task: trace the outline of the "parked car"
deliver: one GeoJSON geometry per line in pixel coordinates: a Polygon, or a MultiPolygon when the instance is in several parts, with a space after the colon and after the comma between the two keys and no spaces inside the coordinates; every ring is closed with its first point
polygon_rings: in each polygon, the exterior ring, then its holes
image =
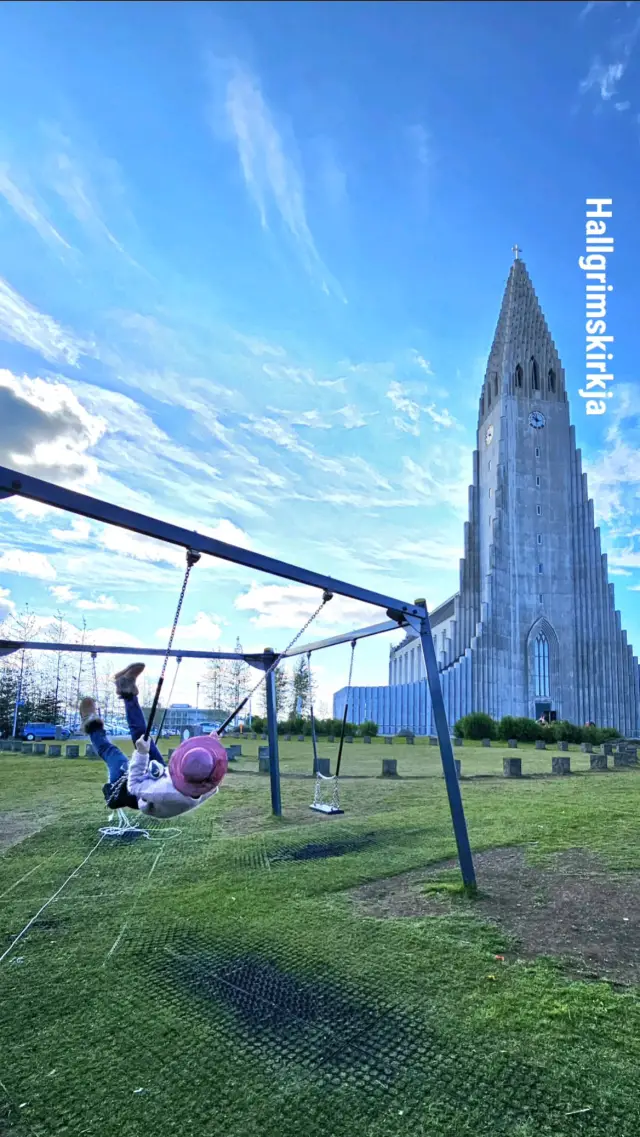
{"type": "Polygon", "coordinates": [[[201,728],[203,735],[209,735],[218,731],[223,722],[211,722],[201,724],[201,728]]]}
{"type": "Polygon", "coordinates": [[[28,741],[54,739],[56,738],[56,730],[60,731],[58,736],[65,740],[71,737],[71,731],[64,727],[58,727],[54,724],[46,723],[26,723],[21,732],[21,737],[28,741]]]}

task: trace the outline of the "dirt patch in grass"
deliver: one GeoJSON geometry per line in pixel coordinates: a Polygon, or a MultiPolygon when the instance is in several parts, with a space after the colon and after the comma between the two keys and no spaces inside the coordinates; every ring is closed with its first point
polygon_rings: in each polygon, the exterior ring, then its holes
{"type": "Polygon", "coordinates": [[[455,861],[362,886],[349,894],[361,915],[383,918],[439,917],[462,914],[498,925],[518,942],[520,954],[526,957],[551,956],[560,957],[582,978],[605,978],[620,984],[640,984],[640,874],[612,872],[593,851],[572,850],[552,856],[542,865],[529,863],[522,848],[502,848],[475,855],[479,895],[470,900],[452,890],[455,861]],[[442,880],[443,892],[429,890],[442,880]]]}
{"type": "Polygon", "coordinates": [[[0,812],[0,854],[9,848],[34,835],[56,818],[50,816],[37,814],[32,811],[11,811],[9,812],[0,812]]]}

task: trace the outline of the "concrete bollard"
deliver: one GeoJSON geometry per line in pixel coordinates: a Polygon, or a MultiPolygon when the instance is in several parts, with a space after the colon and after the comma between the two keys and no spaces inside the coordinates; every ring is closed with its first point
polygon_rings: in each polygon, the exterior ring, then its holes
{"type": "Polygon", "coordinates": [[[518,778],[522,776],[522,759],[518,757],[519,758],[503,758],[503,776],[509,778],[518,778]]]}
{"type": "Polygon", "coordinates": [[[384,742],[384,743],[388,745],[392,745],[393,743],[393,738],[391,737],[385,737],[384,742]]]}
{"type": "Polygon", "coordinates": [[[78,744],[67,744],[65,748],[65,758],[78,758],[80,753],[80,749],[78,744]]]}
{"type": "Polygon", "coordinates": [[[614,768],[619,769],[628,767],[627,759],[625,753],[618,752],[613,754],[614,764],[614,768]]]}
{"type": "Polygon", "coordinates": [[[33,743],[33,753],[37,755],[46,755],[46,743],[33,743]]]}
{"type": "Polygon", "coordinates": [[[314,773],[322,775],[324,777],[331,777],[330,759],[318,757],[314,762],[314,773]]]}
{"type": "Polygon", "coordinates": [[[509,749],[510,748],[517,748],[518,746],[518,741],[515,739],[508,739],[507,744],[509,749]]]}
{"type": "Polygon", "coordinates": [[[571,774],[570,763],[570,756],[566,755],[552,756],[552,774],[554,775],[563,776],[571,774]]]}
{"type": "Polygon", "coordinates": [[[398,777],[397,766],[397,759],[382,759],[382,777],[398,777]]]}
{"type": "Polygon", "coordinates": [[[250,736],[251,739],[253,740],[257,740],[257,733],[253,732],[252,732],[250,736]]]}
{"type": "Polygon", "coordinates": [[[285,734],[284,736],[284,740],[288,742],[290,742],[292,738],[291,734],[285,734]]]}
{"type": "Polygon", "coordinates": [[[415,744],[415,740],[414,736],[411,735],[406,737],[406,744],[409,745],[413,745],[415,744]]]}
{"type": "Polygon", "coordinates": [[[602,754],[609,756],[613,754],[614,744],[610,741],[605,741],[602,745],[602,754]]]}
{"type": "Polygon", "coordinates": [[[464,739],[460,737],[456,736],[454,738],[454,745],[457,746],[463,746],[464,742],[464,739]]]}
{"type": "Polygon", "coordinates": [[[91,743],[87,743],[85,750],[85,758],[92,760],[98,759],[99,755],[91,743]]]}
{"type": "Polygon", "coordinates": [[[556,744],[559,751],[567,752],[570,744],[566,741],[560,741],[556,744]]]}
{"type": "Polygon", "coordinates": [[[482,746],[485,747],[491,747],[492,744],[491,739],[487,738],[483,738],[485,739],[482,739],[482,746]]]}
{"type": "Polygon", "coordinates": [[[608,756],[605,754],[590,754],[590,770],[606,770],[608,767],[608,756]]]}
{"type": "Polygon", "coordinates": [[[33,743],[22,743],[22,754],[33,754],[33,743]]]}
{"type": "Polygon", "coordinates": [[[61,744],[56,743],[49,745],[48,754],[49,757],[60,757],[62,753],[62,748],[61,744]]]}
{"type": "Polygon", "coordinates": [[[429,746],[438,746],[439,742],[439,740],[437,736],[429,736],[429,746]]]}
{"type": "Polygon", "coordinates": [[[300,735],[297,737],[297,741],[300,742],[304,742],[305,740],[305,739],[304,735],[300,735]]]}
{"type": "Polygon", "coordinates": [[[270,756],[269,747],[263,747],[259,747],[258,760],[258,770],[260,774],[270,774],[270,756]]]}
{"type": "Polygon", "coordinates": [[[363,737],[363,743],[366,744],[370,745],[372,740],[370,735],[366,735],[364,736],[363,737]]]}
{"type": "MultiPolygon", "coordinates": [[[[231,744],[228,748],[227,753],[228,761],[235,761],[242,756],[242,748],[241,744],[231,744]]],[[[259,749],[265,749],[264,747],[259,749]]]]}
{"type": "Polygon", "coordinates": [[[535,740],[535,749],[540,750],[546,750],[546,742],[543,740],[537,739],[539,740],[535,740]]]}
{"type": "Polygon", "coordinates": [[[12,740],[11,747],[11,751],[14,753],[21,753],[23,748],[23,744],[21,740],[16,739],[12,740]]]}
{"type": "Polygon", "coordinates": [[[583,753],[592,753],[593,748],[591,743],[587,742],[583,742],[580,744],[580,748],[583,753]]]}
{"type": "Polygon", "coordinates": [[[345,743],[352,744],[354,741],[353,736],[347,735],[349,736],[345,736],[345,743]]]}

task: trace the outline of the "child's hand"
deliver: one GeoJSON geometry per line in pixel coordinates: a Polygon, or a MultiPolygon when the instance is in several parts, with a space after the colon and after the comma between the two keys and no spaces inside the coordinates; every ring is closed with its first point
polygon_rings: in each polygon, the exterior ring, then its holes
{"type": "Polygon", "coordinates": [[[149,756],[150,750],[150,741],[143,738],[145,737],[140,737],[135,744],[136,749],[138,753],[147,757],[149,756]]]}

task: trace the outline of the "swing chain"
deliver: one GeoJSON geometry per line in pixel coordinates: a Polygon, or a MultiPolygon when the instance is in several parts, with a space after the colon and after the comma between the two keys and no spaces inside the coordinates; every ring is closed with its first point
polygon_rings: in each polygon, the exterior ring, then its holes
{"type": "Polygon", "coordinates": [[[160,696],[173,643],[179,620],[184,599],[191,571],[201,558],[201,554],[194,549],[187,549],[186,554],[187,565],[177,605],[166,651],[156,689],[144,736],[145,741],[149,740],[156,714],[160,696]]]}

